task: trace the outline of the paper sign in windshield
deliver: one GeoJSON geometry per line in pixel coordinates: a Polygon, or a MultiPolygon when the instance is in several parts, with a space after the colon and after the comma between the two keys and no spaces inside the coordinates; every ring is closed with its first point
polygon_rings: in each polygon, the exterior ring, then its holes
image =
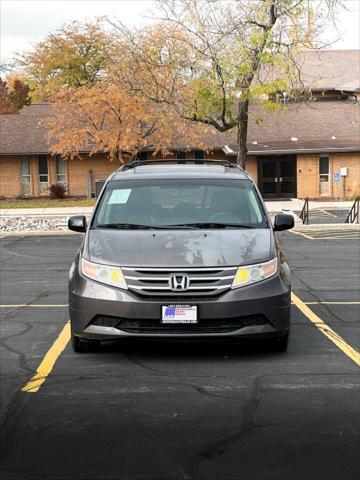
{"type": "Polygon", "coordinates": [[[116,189],[112,191],[108,204],[123,204],[127,203],[129,197],[131,192],[131,189],[116,189]]]}

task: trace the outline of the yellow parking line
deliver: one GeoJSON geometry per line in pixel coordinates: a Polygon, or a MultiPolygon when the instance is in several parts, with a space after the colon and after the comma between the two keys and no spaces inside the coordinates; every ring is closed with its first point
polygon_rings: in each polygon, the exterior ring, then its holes
{"type": "Polygon", "coordinates": [[[10,308],[14,307],[18,308],[20,307],[39,308],[55,308],[68,307],[68,304],[2,304],[1,303],[0,308],[10,308]]]}
{"type": "Polygon", "coordinates": [[[31,378],[21,390],[21,391],[29,393],[34,393],[38,391],[47,378],[51,372],[58,358],[63,351],[67,345],[70,339],[70,321],[68,321],[53,344],[52,345],[41,362],[32,378],[31,378]]]}
{"type": "MultiPolygon", "coordinates": [[[[70,321],[68,321],[50,348],[41,362],[32,378],[26,384],[20,391],[28,393],[37,393],[51,372],[58,358],[66,347],[70,339],[71,334],[70,327],[70,321]]],[[[316,327],[350,358],[360,367],[360,353],[349,345],[333,330],[314,313],[302,300],[293,293],[291,293],[292,301],[309,320],[313,322],[316,327]]],[[[344,304],[359,304],[360,302],[306,302],[309,304],[323,303],[344,304]]]]}
{"type": "Polygon", "coordinates": [[[341,350],[352,360],[360,367],[360,354],[357,350],[352,347],[341,337],[333,330],[322,320],[299,298],[292,292],[291,297],[292,301],[307,318],[327,337],[341,350]]]}

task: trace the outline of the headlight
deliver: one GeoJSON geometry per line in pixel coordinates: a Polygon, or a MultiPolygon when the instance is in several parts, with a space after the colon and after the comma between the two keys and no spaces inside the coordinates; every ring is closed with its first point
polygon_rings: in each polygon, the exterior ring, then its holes
{"type": "Polygon", "coordinates": [[[274,275],[277,271],[277,257],[267,262],[259,264],[239,267],[235,276],[232,286],[232,288],[236,288],[244,286],[255,283],[270,277],[274,275]]]}
{"type": "Polygon", "coordinates": [[[120,267],[111,266],[93,263],[81,258],[81,270],[84,276],[102,283],[123,289],[127,289],[126,282],[120,267]]]}

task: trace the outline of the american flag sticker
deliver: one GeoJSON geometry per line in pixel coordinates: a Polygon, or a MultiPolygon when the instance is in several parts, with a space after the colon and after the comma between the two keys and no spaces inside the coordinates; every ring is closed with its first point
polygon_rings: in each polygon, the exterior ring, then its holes
{"type": "Polygon", "coordinates": [[[186,323],[190,324],[193,323],[197,323],[197,306],[185,305],[169,305],[162,307],[162,323],[168,323],[166,324],[177,323],[186,323]]]}

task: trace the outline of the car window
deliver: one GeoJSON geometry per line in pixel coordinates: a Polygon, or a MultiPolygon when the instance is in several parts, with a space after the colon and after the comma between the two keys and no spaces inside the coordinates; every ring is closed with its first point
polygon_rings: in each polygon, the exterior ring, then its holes
{"type": "Polygon", "coordinates": [[[252,183],[247,180],[228,180],[182,179],[181,181],[175,180],[118,181],[109,183],[98,208],[94,224],[96,226],[110,224],[124,224],[159,225],[159,226],[211,222],[223,224],[249,225],[255,228],[263,228],[266,224],[263,211],[256,191],[252,183]]]}

